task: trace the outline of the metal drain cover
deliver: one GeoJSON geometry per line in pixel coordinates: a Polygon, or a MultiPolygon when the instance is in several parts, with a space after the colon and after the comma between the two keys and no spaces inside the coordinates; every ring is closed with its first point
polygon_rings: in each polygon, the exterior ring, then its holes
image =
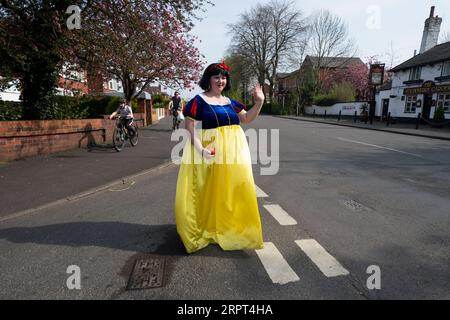
{"type": "Polygon", "coordinates": [[[340,200],[339,202],[349,208],[354,211],[368,211],[369,209],[369,208],[354,200],[340,200]]]}
{"type": "Polygon", "coordinates": [[[147,257],[138,259],[135,264],[131,275],[128,283],[127,290],[146,289],[162,287],[163,282],[165,259],[161,257],[147,257]]]}

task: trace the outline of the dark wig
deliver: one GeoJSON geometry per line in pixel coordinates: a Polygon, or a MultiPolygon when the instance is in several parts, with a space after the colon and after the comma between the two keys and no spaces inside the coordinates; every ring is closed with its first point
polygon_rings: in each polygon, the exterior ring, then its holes
{"type": "Polygon", "coordinates": [[[210,80],[212,76],[221,75],[225,77],[226,77],[226,84],[224,89],[222,90],[227,91],[231,89],[231,86],[229,71],[219,66],[222,64],[215,63],[210,65],[209,65],[205,70],[201,79],[198,84],[203,90],[208,91],[210,88],[210,80]]]}

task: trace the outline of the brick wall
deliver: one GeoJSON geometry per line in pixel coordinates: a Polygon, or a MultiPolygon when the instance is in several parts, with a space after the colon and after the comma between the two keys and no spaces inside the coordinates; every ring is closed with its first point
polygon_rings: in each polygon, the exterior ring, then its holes
{"type": "Polygon", "coordinates": [[[37,120],[29,121],[4,121],[0,122],[0,161],[10,161],[26,157],[45,154],[49,154],[75,148],[85,147],[89,144],[103,144],[105,138],[108,143],[112,143],[112,135],[115,125],[115,121],[100,119],[86,119],[84,120],[53,120],[41,121],[37,120]]]}

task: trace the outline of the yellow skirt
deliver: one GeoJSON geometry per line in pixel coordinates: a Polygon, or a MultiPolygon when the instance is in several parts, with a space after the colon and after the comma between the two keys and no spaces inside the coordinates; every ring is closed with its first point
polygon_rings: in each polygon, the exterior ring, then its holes
{"type": "Polygon", "coordinates": [[[250,152],[244,132],[238,124],[210,129],[199,130],[201,140],[204,147],[215,148],[216,153],[212,160],[207,160],[200,155],[189,141],[185,144],[177,182],[175,207],[177,231],[188,253],[197,251],[212,243],[217,244],[224,250],[261,249],[263,245],[261,224],[251,163],[250,152]]]}

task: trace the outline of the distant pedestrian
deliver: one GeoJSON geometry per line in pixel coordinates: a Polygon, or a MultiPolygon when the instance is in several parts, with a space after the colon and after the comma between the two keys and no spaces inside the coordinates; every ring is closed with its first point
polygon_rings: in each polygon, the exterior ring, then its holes
{"type": "Polygon", "coordinates": [[[184,117],[182,117],[183,100],[182,100],[178,91],[176,91],[174,95],[171,99],[169,103],[169,110],[171,111],[173,118],[173,123],[172,130],[175,130],[179,128],[179,125],[181,121],[184,117]]]}

